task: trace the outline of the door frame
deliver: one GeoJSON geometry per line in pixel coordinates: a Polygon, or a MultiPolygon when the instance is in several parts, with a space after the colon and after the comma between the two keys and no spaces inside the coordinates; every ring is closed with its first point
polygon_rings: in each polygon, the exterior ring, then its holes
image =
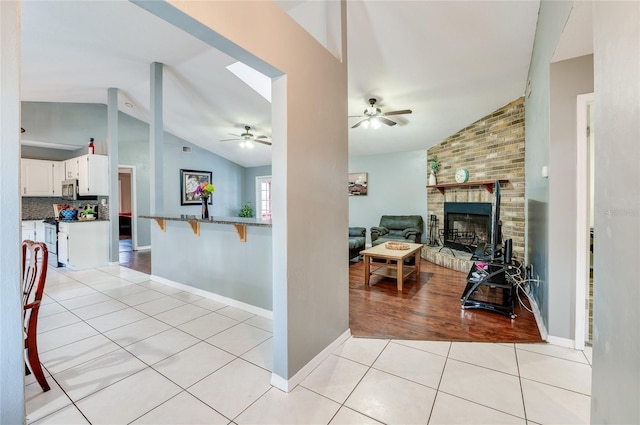
{"type": "Polygon", "coordinates": [[[272,180],[272,175],[264,175],[260,176],[256,176],[255,181],[256,201],[255,199],[256,204],[255,213],[256,218],[261,218],[262,211],[261,208],[261,190],[260,183],[265,180],[272,180]]]}
{"type": "MultiPolygon", "coordinates": [[[[131,170],[131,189],[131,225],[132,247],[134,251],[138,250],[137,223],[137,208],[136,179],[136,166],[132,165],[118,165],[118,169],[127,169],[131,170]]],[[[118,191],[118,196],[121,197],[120,188],[119,186],[118,191]]],[[[117,225],[119,226],[119,221],[117,225]]]]}
{"type": "Polygon", "coordinates": [[[585,346],[585,335],[587,328],[587,321],[588,297],[587,293],[589,277],[589,198],[589,143],[586,130],[588,126],[588,104],[595,101],[594,93],[577,95],[576,106],[576,122],[577,126],[576,149],[576,264],[575,318],[574,344],[576,349],[583,350],[585,346]]]}

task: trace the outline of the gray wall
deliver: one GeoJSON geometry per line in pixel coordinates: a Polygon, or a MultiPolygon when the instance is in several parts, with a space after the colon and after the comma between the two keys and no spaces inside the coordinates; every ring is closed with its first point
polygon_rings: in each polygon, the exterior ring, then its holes
{"type": "Polygon", "coordinates": [[[640,363],[637,358],[640,351],[640,310],[637,303],[640,298],[640,264],[637,245],[640,238],[640,179],[637,174],[640,161],[640,2],[594,2],[593,16],[594,22],[595,128],[595,206],[594,321],[592,395],[591,423],[640,424],[640,363]]]}
{"type": "Polygon", "coordinates": [[[20,2],[0,2],[0,157],[3,163],[0,172],[0,324],[0,424],[25,424],[25,399],[23,315],[20,282],[21,271],[20,262],[20,169],[20,148],[19,144],[20,122],[20,2]]]}
{"type": "Polygon", "coordinates": [[[79,147],[86,147],[91,137],[95,139],[96,154],[106,154],[104,147],[104,141],[106,137],[107,122],[106,117],[106,105],[102,104],[68,103],[33,102],[22,102],[22,126],[27,131],[22,135],[23,139],[45,142],[58,143],[68,145],[75,145],[79,147]]]}
{"type": "Polygon", "coordinates": [[[216,155],[165,132],[164,139],[164,185],[165,191],[163,212],[170,215],[177,214],[201,214],[201,205],[180,206],[180,169],[187,169],[212,172],[212,182],[216,189],[211,199],[213,204],[209,208],[210,215],[227,217],[236,216],[243,200],[242,193],[244,186],[244,167],[216,155]],[[182,146],[190,146],[193,150],[189,153],[182,152],[182,146]]]}
{"type": "MultiPolygon", "coordinates": [[[[367,243],[370,244],[370,227],[379,225],[381,215],[422,215],[425,226],[423,233],[423,243],[427,236],[427,171],[426,150],[413,151],[378,155],[349,157],[349,173],[368,172],[368,194],[364,196],[349,196],[349,227],[367,227],[367,243]]],[[[345,180],[345,196],[347,196],[347,184],[345,180]]]]}
{"type": "Polygon", "coordinates": [[[256,187],[255,178],[258,176],[270,176],[272,173],[272,168],[269,164],[269,166],[255,167],[250,167],[245,169],[244,176],[244,188],[242,198],[242,206],[247,201],[251,202],[251,207],[252,205],[255,214],[257,206],[255,202],[256,196],[256,187]]]}
{"type": "Polygon", "coordinates": [[[186,222],[178,221],[167,221],[165,233],[154,223],[152,228],[153,240],[152,271],[154,275],[207,291],[270,311],[272,310],[272,229],[268,227],[247,226],[247,242],[241,242],[233,226],[229,224],[200,224],[200,236],[196,236],[186,222]]]}
{"type": "Polygon", "coordinates": [[[534,296],[540,309],[545,326],[549,327],[548,266],[548,220],[549,180],[541,176],[541,168],[549,163],[550,125],[549,113],[550,97],[550,74],[549,67],[551,59],[572,7],[572,2],[551,2],[543,1],[540,8],[531,63],[528,76],[531,92],[525,98],[525,198],[526,208],[525,213],[526,225],[525,246],[526,244],[525,262],[534,266],[534,277],[539,276],[543,283],[538,287],[534,287],[534,296]]]}
{"type": "MultiPolygon", "coordinates": [[[[120,112],[118,116],[118,134],[119,138],[118,153],[119,158],[118,163],[122,165],[135,166],[135,181],[132,181],[132,186],[135,185],[136,203],[136,213],[139,215],[148,215],[150,211],[150,198],[149,193],[150,187],[149,174],[150,170],[149,157],[149,125],[138,120],[124,113],[120,112]]],[[[133,230],[137,232],[137,243],[139,247],[147,247],[151,245],[150,230],[151,222],[146,219],[131,220],[136,224],[133,230]]]]}
{"type": "Polygon", "coordinates": [[[550,73],[550,136],[549,159],[549,218],[548,223],[549,235],[548,258],[548,335],[571,339],[575,339],[576,257],[576,200],[577,123],[577,94],[593,93],[593,54],[551,64],[550,73]]]}

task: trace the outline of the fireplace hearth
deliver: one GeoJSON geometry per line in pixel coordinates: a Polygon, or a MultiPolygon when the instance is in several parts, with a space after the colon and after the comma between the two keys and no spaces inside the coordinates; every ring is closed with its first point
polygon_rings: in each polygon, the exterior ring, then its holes
{"type": "Polygon", "coordinates": [[[443,246],[452,249],[474,253],[479,244],[486,244],[490,242],[492,205],[491,203],[468,202],[444,202],[444,228],[439,231],[443,246]]]}

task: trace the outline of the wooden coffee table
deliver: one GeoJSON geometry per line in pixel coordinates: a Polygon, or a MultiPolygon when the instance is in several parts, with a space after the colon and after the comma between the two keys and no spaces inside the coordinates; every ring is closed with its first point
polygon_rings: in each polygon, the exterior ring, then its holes
{"type": "Polygon", "coordinates": [[[394,278],[397,280],[397,290],[402,291],[404,280],[414,272],[418,278],[420,271],[420,250],[423,244],[407,243],[409,249],[403,250],[387,249],[384,243],[359,252],[363,255],[364,265],[365,288],[370,287],[370,276],[374,274],[394,278]],[[415,256],[415,266],[410,266],[404,265],[404,259],[415,256]],[[385,259],[385,263],[372,263],[371,259],[385,259]]]}

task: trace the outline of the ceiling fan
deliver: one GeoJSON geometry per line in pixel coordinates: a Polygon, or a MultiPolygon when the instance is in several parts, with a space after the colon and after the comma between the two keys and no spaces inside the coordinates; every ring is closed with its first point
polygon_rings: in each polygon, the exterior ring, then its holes
{"type": "Polygon", "coordinates": [[[270,146],[273,144],[269,141],[263,139],[268,139],[268,136],[260,135],[256,136],[250,132],[251,126],[245,126],[245,132],[239,135],[229,133],[233,136],[236,136],[236,138],[230,139],[226,139],[220,140],[221,142],[228,141],[240,141],[240,148],[253,149],[254,147],[254,143],[259,143],[270,146]]]}
{"type": "Polygon", "coordinates": [[[376,105],[377,99],[373,98],[369,98],[369,106],[365,109],[362,115],[348,116],[351,117],[365,118],[351,127],[352,129],[362,125],[365,129],[370,126],[376,129],[380,127],[383,124],[390,126],[396,125],[396,122],[385,117],[388,116],[408,114],[412,114],[412,110],[407,109],[387,112],[383,113],[376,105]]]}

